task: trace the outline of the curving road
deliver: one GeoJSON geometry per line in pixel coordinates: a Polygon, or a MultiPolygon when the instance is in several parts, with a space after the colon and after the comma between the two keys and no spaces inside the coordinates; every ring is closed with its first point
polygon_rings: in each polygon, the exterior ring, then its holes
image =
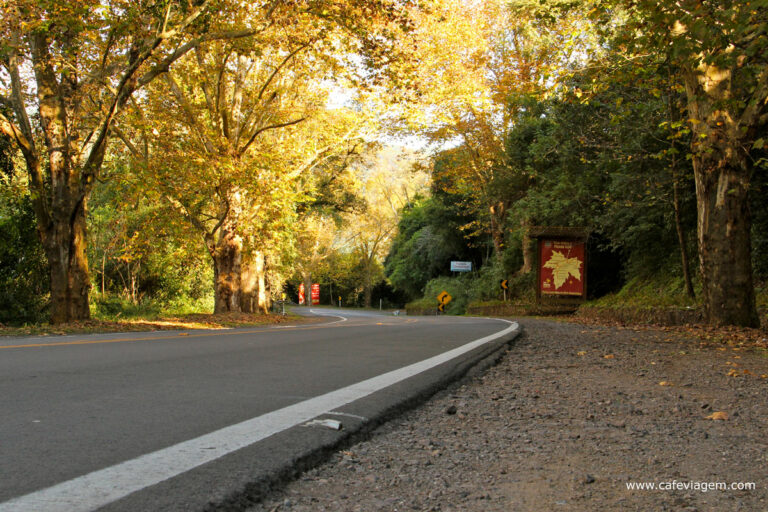
{"type": "Polygon", "coordinates": [[[335,418],[346,426],[360,426],[416,386],[420,378],[440,378],[439,368],[451,368],[490,344],[504,342],[516,333],[516,326],[502,320],[452,317],[398,317],[342,310],[312,310],[326,319],[317,324],[243,329],[1,339],[0,349],[0,511],[155,510],[196,510],[229,499],[252,481],[278,470],[316,446],[331,445],[337,433],[326,427],[304,426],[314,418],[335,418]]]}

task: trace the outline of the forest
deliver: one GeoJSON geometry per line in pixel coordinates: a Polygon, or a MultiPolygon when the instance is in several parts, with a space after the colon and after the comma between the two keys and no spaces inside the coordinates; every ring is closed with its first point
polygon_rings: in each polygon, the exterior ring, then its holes
{"type": "Polygon", "coordinates": [[[379,308],[434,307],[437,294],[446,289],[453,298],[447,313],[463,314],[471,305],[533,300],[534,260],[530,230],[534,226],[579,227],[589,232],[589,301],[600,304],[697,308],[709,325],[758,327],[768,306],[768,162],[765,143],[768,107],[768,0],[347,0],[5,0],[0,11],[0,324],[69,323],[91,319],[195,313],[269,313],[277,300],[297,301],[299,285],[321,284],[320,304],[379,308]],[[472,261],[473,272],[452,274],[450,261],[472,261]],[[501,279],[509,279],[511,296],[501,296],[501,279]]]}

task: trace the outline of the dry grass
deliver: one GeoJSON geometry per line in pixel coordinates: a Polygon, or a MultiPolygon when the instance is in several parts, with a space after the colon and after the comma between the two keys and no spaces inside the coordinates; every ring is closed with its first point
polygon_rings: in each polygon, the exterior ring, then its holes
{"type": "Polygon", "coordinates": [[[0,336],[40,335],[45,334],[54,335],[92,333],[123,332],[165,330],[213,329],[275,325],[287,322],[295,323],[300,322],[312,322],[311,318],[290,315],[284,316],[273,314],[269,315],[241,313],[207,314],[196,313],[182,316],[174,316],[150,320],[144,319],[109,320],[90,320],[57,325],[41,324],[18,327],[7,327],[0,324],[0,336]]]}

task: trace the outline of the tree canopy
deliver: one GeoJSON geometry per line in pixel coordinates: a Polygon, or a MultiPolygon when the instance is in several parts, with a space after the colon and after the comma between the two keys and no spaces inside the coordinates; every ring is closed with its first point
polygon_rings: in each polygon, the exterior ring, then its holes
{"type": "Polygon", "coordinates": [[[0,4],[0,203],[2,309],[0,321],[49,318],[54,323],[83,320],[113,301],[204,304],[218,312],[268,312],[271,300],[321,280],[329,289],[322,300],[371,306],[377,298],[395,303],[412,300],[453,278],[464,297],[453,305],[499,298],[498,278],[509,278],[529,290],[534,260],[531,226],[580,227],[592,232],[588,251],[601,266],[594,294],[619,289],[623,282],[664,277],[679,284],[681,304],[700,306],[711,324],[758,326],[766,268],[765,136],[768,117],[768,1],[471,0],[238,1],[16,0],[0,4]],[[475,274],[449,276],[450,260],[472,260],[475,274]]]}

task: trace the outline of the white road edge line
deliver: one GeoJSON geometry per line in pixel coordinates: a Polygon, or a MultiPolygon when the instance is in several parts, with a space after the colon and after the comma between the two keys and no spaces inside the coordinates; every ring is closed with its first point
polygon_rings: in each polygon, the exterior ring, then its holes
{"type": "Polygon", "coordinates": [[[510,324],[506,329],[471,342],[457,348],[419,362],[245,421],[204,435],[58,484],[35,492],[0,503],[0,512],[89,512],[122,498],[132,493],[156,484],[255,443],[289,428],[300,424],[437,366],[516,330],[519,325],[515,322],[499,319],[510,324]]]}
{"type": "Polygon", "coordinates": [[[326,323],[328,324],[323,324],[324,326],[331,325],[338,323],[344,322],[348,320],[348,317],[344,317],[339,315],[329,314],[324,311],[317,312],[316,310],[310,309],[310,313],[316,314],[319,316],[324,316],[334,318],[339,318],[340,320],[334,322],[326,323]],[[327,314],[320,314],[322,313],[326,313],[327,314]]]}

